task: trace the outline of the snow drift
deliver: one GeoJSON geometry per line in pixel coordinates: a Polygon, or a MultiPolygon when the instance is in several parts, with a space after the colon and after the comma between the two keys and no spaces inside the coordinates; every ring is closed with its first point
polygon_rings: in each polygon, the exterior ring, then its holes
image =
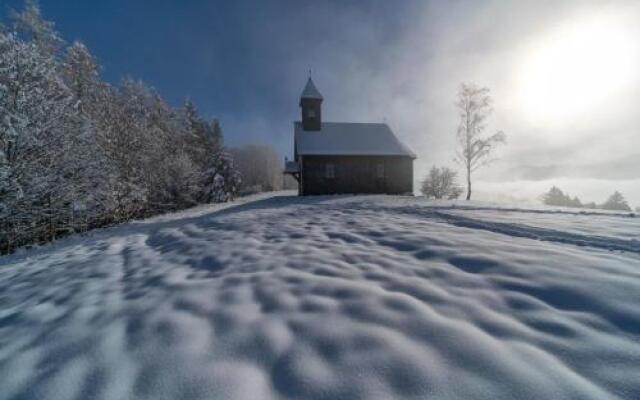
{"type": "Polygon", "coordinates": [[[640,219],[616,214],[582,215],[563,211],[506,209],[475,203],[470,208],[412,198],[375,196],[299,198],[281,195],[223,209],[215,206],[107,229],[83,237],[69,238],[45,248],[0,258],[0,399],[560,399],[640,399],[640,219]]]}

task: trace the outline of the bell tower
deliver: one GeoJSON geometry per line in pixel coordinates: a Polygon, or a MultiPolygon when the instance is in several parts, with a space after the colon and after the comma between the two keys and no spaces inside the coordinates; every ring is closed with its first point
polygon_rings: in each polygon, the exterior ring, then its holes
{"type": "Polygon", "coordinates": [[[321,107],[323,100],[323,98],[310,77],[309,78],[306,85],[301,95],[299,104],[302,114],[302,124],[303,130],[310,131],[317,131],[321,130],[321,107]]]}

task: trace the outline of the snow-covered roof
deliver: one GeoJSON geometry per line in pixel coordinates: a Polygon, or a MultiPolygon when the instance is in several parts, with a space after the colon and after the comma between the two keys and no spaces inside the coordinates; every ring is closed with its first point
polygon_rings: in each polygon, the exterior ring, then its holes
{"type": "Polygon", "coordinates": [[[349,123],[323,122],[319,131],[304,131],[300,121],[294,123],[295,129],[295,143],[297,155],[372,155],[395,156],[406,156],[416,158],[415,154],[409,148],[399,141],[387,124],[381,123],[349,123]]]}
{"type": "Polygon", "coordinates": [[[305,98],[322,100],[323,98],[321,94],[317,88],[316,87],[311,78],[310,76],[305,87],[301,95],[301,99],[305,98]]]}

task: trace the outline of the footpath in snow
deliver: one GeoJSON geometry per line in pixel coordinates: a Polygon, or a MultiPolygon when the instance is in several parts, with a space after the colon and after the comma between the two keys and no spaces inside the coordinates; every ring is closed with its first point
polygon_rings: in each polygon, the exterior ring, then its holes
{"type": "Polygon", "coordinates": [[[507,208],[479,203],[434,203],[411,197],[363,196],[297,197],[290,194],[249,198],[241,204],[209,206],[71,237],[48,246],[0,258],[0,400],[49,399],[494,399],[640,399],[640,217],[614,214],[580,214],[564,210],[507,208]]]}

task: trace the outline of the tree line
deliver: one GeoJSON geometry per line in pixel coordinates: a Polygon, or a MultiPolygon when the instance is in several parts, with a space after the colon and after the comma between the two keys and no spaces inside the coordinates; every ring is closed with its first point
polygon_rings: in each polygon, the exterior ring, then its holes
{"type": "Polygon", "coordinates": [[[140,81],[125,78],[118,86],[102,81],[98,61],[82,43],[66,44],[50,22],[43,19],[36,2],[30,0],[22,11],[12,13],[9,21],[0,30],[0,252],[5,253],[25,244],[46,242],[63,235],[193,206],[202,203],[227,201],[235,197],[241,178],[233,163],[233,159],[224,146],[222,131],[218,120],[205,120],[189,100],[180,108],[173,108],[152,88],[140,81]]]}
{"type": "Polygon", "coordinates": [[[597,204],[594,202],[583,203],[577,196],[571,196],[554,185],[549,191],[542,195],[542,200],[545,205],[569,207],[574,208],[599,209],[607,210],[628,211],[632,210],[625,198],[620,192],[616,191],[602,204],[597,204]]]}

